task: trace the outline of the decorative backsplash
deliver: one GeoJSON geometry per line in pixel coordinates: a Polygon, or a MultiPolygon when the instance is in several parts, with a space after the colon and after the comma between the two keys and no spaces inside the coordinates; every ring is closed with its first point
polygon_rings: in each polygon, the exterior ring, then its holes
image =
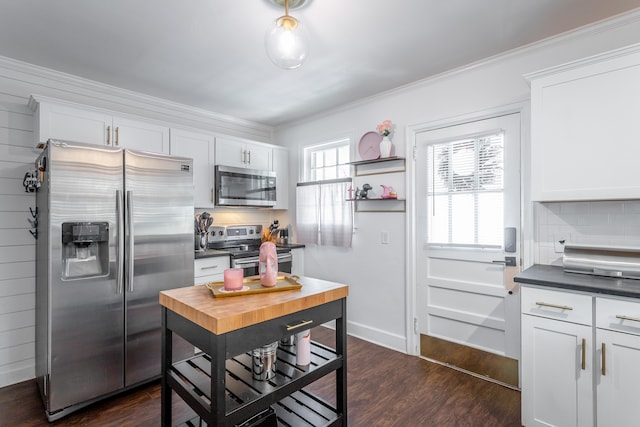
{"type": "Polygon", "coordinates": [[[607,201],[534,203],[534,211],[536,250],[534,263],[558,265],[562,265],[562,245],[559,240],[566,240],[567,243],[603,245],[609,246],[640,247],[640,199],[629,201],[607,201]]]}

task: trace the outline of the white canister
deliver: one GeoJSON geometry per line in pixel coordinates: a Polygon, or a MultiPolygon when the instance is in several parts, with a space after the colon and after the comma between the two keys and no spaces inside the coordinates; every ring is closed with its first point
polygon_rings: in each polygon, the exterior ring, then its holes
{"type": "Polygon", "coordinates": [[[310,330],[306,330],[296,334],[296,364],[300,366],[306,366],[310,364],[311,349],[310,338],[310,330]]]}

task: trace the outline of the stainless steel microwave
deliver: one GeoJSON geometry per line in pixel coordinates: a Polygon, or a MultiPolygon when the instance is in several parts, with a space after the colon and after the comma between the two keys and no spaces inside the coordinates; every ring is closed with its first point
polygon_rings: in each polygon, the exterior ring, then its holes
{"type": "Polygon", "coordinates": [[[276,202],[276,173],[272,171],[255,170],[221,165],[215,166],[215,204],[218,206],[238,206],[271,207],[275,206],[276,202]]]}

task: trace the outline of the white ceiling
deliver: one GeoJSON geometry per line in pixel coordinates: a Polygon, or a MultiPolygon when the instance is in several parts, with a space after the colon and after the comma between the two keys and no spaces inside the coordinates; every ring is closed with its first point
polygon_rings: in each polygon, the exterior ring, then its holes
{"type": "Polygon", "coordinates": [[[323,111],[440,73],[581,26],[639,7],[640,0],[311,0],[303,8],[289,12],[306,26],[312,38],[308,61],[296,70],[281,70],[271,63],[264,52],[264,35],[271,22],[285,11],[264,0],[0,0],[0,55],[218,113],[275,126],[323,111]]]}

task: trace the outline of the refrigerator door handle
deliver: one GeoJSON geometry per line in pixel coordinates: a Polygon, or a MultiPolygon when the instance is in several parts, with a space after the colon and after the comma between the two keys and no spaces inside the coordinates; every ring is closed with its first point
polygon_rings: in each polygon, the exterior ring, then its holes
{"type": "Polygon", "coordinates": [[[124,258],[124,238],[123,215],[123,196],[121,190],[116,190],[116,226],[117,235],[116,258],[117,262],[116,283],[116,294],[121,294],[123,291],[124,258]]]}
{"type": "Polygon", "coordinates": [[[134,288],[133,283],[134,261],[134,240],[133,217],[133,196],[131,191],[126,191],[126,222],[127,229],[126,233],[127,237],[127,258],[128,262],[127,269],[127,286],[128,292],[133,292],[134,288]]]}

